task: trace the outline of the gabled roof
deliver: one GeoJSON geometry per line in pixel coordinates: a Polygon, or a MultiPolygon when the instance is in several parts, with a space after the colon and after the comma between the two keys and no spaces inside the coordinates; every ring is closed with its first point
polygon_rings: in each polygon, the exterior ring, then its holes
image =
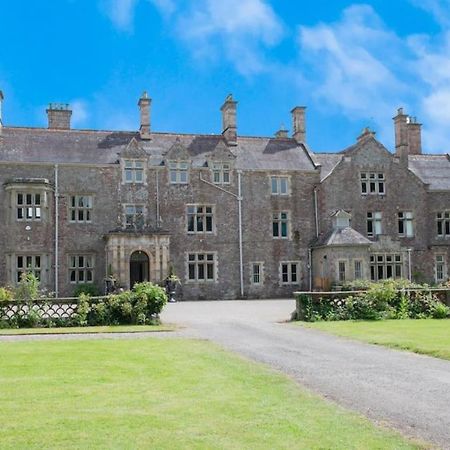
{"type": "Polygon", "coordinates": [[[319,238],[316,242],[311,245],[314,247],[325,247],[356,246],[370,246],[372,242],[351,227],[347,227],[343,228],[335,228],[325,235],[319,238]]]}
{"type": "MultiPolygon", "coordinates": [[[[117,163],[119,157],[134,137],[138,145],[149,157],[150,165],[160,165],[169,149],[177,142],[184,147],[190,156],[193,166],[202,167],[207,158],[217,147],[219,143],[226,145],[222,135],[203,135],[164,133],[151,133],[151,140],[141,140],[139,132],[121,131],[57,130],[38,128],[24,128],[4,127],[0,141],[0,161],[26,162],[108,164],[117,163]]],[[[245,170],[293,170],[308,171],[315,170],[314,164],[304,147],[293,139],[280,139],[261,137],[238,137],[236,146],[228,150],[235,156],[235,168],[245,170]]]]}
{"type": "Polygon", "coordinates": [[[411,155],[408,157],[409,167],[414,174],[425,183],[429,185],[430,190],[450,190],[450,164],[449,155],[444,154],[438,155],[423,154],[421,155],[411,155]]]}

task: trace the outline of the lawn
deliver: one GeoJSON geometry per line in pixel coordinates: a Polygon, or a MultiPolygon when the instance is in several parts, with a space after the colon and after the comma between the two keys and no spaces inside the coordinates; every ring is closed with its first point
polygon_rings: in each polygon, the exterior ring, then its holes
{"type": "Polygon", "coordinates": [[[450,319],[442,320],[424,319],[422,320],[396,320],[374,321],[344,321],[307,323],[301,322],[302,325],[342,336],[360,340],[367,342],[410,351],[450,360],[450,319]]]}
{"type": "Polygon", "coordinates": [[[139,448],[168,449],[330,449],[399,449],[420,447],[389,430],[376,426],[364,418],[348,412],[298,387],[293,381],[262,366],[242,359],[204,341],[150,338],[146,339],[117,340],[0,342],[0,449],[87,449],[139,448]]]}
{"type": "Polygon", "coordinates": [[[125,333],[148,332],[173,331],[176,327],[169,325],[121,325],[117,326],[98,326],[76,327],[46,328],[30,328],[8,329],[0,329],[0,336],[5,335],[21,335],[44,334],[75,334],[98,333],[125,333]]]}

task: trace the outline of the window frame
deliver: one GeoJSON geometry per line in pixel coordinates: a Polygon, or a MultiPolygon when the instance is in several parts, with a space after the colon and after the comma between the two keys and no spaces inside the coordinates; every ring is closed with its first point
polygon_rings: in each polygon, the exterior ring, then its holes
{"type": "Polygon", "coordinates": [[[189,184],[189,180],[190,160],[167,160],[168,176],[169,184],[174,185],[184,185],[189,184]],[[183,179],[182,174],[185,174],[185,179],[183,179]],[[174,178],[173,179],[172,174],[175,174],[174,178]]]}
{"type": "Polygon", "coordinates": [[[409,210],[403,211],[398,211],[397,216],[398,229],[398,233],[399,237],[410,238],[414,237],[414,216],[413,212],[409,210]],[[408,225],[410,225],[410,233],[408,233],[408,225]],[[402,227],[403,231],[400,231],[402,227]]]}
{"type": "Polygon", "coordinates": [[[21,274],[26,273],[31,273],[35,275],[38,280],[42,283],[43,281],[43,275],[45,270],[44,263],[44,255],[39,253],[25,253],[21,252],[13,255],[13,284],[16,285],[20,282],[21,278],[21,274]],[[23,261],[25,260],[26,265],[19,266],[19,257],[23,261]],[[39,264],[35,264],[38,257],[39,259],[39,264]],[[31,261],[31,265],[28,264],[28,259],[32,260],[31,261]]]}
{"type": "Polygon", "coordinates": [[[290,228],[291,230],[290,221],[290,211],[285,210],[283,211],[277,211],[272,213],[272,238],[282,240],[290,240],[290,228]],[[285,232],[282,231],[285,229],[285,232]]]}
{"type": "Polygon", "coordinates": [[[124,157],[126,158],[122,158],[122,180],[124,184],[146,184],[146,159],[142,158],[128,158],[124,157]],[[140,177],[136,177],[138,173],[141,173],[140,177]],[[128,173],[130,173],[130,179],[128,179],[128,173]]]}
{"type": "Polygon", "coordinates": [[[383,252],[379,253],[371,253],[369,257],[370,277],[371,281],[376,281],[390,279],[399,279],[403,278],[404,262],[403,254],[394,252],[395,253],[386,253],[383,252]],[[390,266],[391,276],[388,276],[388,268],[390,266]],[[380,277],[380,267],[382,272],[382,277],[380,277]],[[397,273],[399,268],[399,274],[397,273]]]}
{"type": "Polygon", "coordinates": [[[386,178],[384,172],[376,171],[361,171],[359,179],[360,181],[360,187],[361,195],[365,196],[368,195],[377,195],[382,196],[386,195],[386,178]]]}
{"type": "Polygon", "coordinates": [[[250,284],[253,286],[262,286],[264,283],[264,262],[260,261],[253,261],[249,263],[250,273],[250,284]],[[259,276],[259,280],[257,283],[255,280],[255,276],[259,276]],[[259,272],[258,273],[254,272],[256,267],[258,267],[259,272]]]}
{"type": "Polygon", "coordinates": [[[70,194],[69,198],[68,211],[68,219],[69,223],[73,224],[80,223],[80,224],[85,223],[85,224],[92,223],[92,217],[94,198],[93,194],[70,194]],[[83,198],[88,198],[90,202],[89,206],[82,206],[78,205],[79,200],[83,198]],[[79,218],[79,214],[81,211],[83,214],[83,218],[81,221],[79,218]],[[75,215],[75,219],[71,218],[74,213],[75,215]],[[75,199],[75,206],[73,204],[75,199]]]}
{"type": "Polygon", "coordinates": [[[448,271],[446,254],[443,253],[439,253],[434,255],[434,262],[435,282],[437,283],[441,283],[448,279],[448,271]],[[442,274],[442,277],[438,277],[438,266],[442,266],[441,270],[442,274]],[[441,261],[438,261],[438,258],[442,258],[441,261]]]}
{"type": "Polygon", "coordinates": [[[270,175],[270,181],[269,179],[271,196],[287,197],[291,195],[290,188],[290,177],[287,175],[270,175]],[[283,180],[285,183],[285,192],[282,191],[282,186],[283,180]]]}
{"type": "Polygon", "coordinates": [[[122,215],[122,223],[123,229],[128,230],[134,229],[138,230],[142,230],[146,225],[146,208],[145,204],[141,203],[127,203],[122,205],[123,210],[122,215]],[[140,214],[142,215],[142,224],[137,223],[137,221],[135,225],[132,220],[132,222],[128,223],[128,216],[136,218],[140,214]],[[133,214],[127,213],[127,208],[134,208],[135,212],[133,214]],[[136,208],[141,208],[141,213],[136,212],[136,208]]]}
{"type": "Polygon", "coordinates": [[[231,163],[227,161],[213,161],[211,164],[211,179],[213,184],[218,185],[231,185],[231,174],[232,170],[231,163]]]}
{"type": "Polygon", "coordinates": [[[68,283],[71,285],[90,284],[94,284],[95,280],[95,254],[91,253],[78,253],[74,254],[68,254],[68,261],[67,265],[68,269],[68,283]],[[80,267],[80,258],[83,258],[84,263],[80,267]],[[91,266],[87,265],[86,260],[91,260],[91,266]],[[72,272],[75,276],[75,280],[72,280],[72,272]],[[71,264],[74,259],[76,261],[75,265],[71,264]],[[87,274],[90,273],[90,278],[89,280],[87,274]],[[80,279],[80,274],[83,274],[82,279],[80,279]]]}
{"type": "Polygon", "coordinates": [[[186,204],[186,232],[188,235],[209,234],[215,234],[216,230],[215,211],[215,205],[211,204],[186,204]],[[203,230],[199,230],[199,224],[202,223],[203,230]],[[191,229],[191,217],[193,228],[191,229]],[[210,223],[210,229],[208,229],[208,223],[210,223]],[[201,207],[202,211],[198,212],[201,207]]]}
{"type": "Polygon", "coordinates": [[[367,236],[373,238],[383,234],[383,216],[382,211],[367,211],[366,216],[366,230],[367,236]]]}
{"type": "Polygon", "coordinates": [[[15,221],[22,222],[42,222],[43,218],[43,210],[46,203],[46,191],[18,189],[13,192],[14,201],[15,221]],[[20,196],[21,200],[19,203],[19,197],[20,196]],[[28,198],[30,198],[30,202],[28,202],[28,198]],[[39,198],[38,202],[35,201],[39,198]],[[20,214],[23,217],[19,217],[20,214]]]}
{"type": "Polygon", "coordinates": [[[185,277],[186,283],[195,284],[204,284],[217,283],[218,275],[218,263],[217,252],[204,251],[206,252],[198,251],[194,251],[192,252],[186,252],[185,255],[186,272],[185,277]],[[212,269],[212,277],[208,275],[212,269]],[[194,277],[190,277],[193,272],[194,277]],[[199,276],[202,273],[204,277],[199,276]]]}
{"type": "Polygon", "coordinates": [[[279,266],[279,282],[281,286],[288,285],[300,285],[300,261],[280,261],[279,266]],[[294,264],[296,266],[295,273],[292,269],[294,264]],[[295,281],[292,280],[292,275],[295,274],[295,281]],[[287,270],[285,272],[283,266],[287,266],[287,270]],[[284,280],[285,273],[287,276],[287,281],[284,280]]]}
{"type": "Polygon", "coordinates": [[[437,230],[436,228],[437,237],[440,238],[446,238],[450,237],[450,211],[448,210],[444,210],[440,211],[436,211],[436,222],[437,230]],[[441,232],[439,232],[439,229],[441,229],[441,232]]]}

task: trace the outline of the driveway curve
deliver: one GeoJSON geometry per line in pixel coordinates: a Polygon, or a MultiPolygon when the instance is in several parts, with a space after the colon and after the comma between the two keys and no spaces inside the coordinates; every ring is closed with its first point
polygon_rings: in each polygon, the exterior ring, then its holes
{"type": "Polygon", "coordinates": [[[347,408],[358,412],[374,420],[386,423],[408,435],[426,440],[446,449],[450,449],[450,362],[434,358],[344,339],[313,330],[286,323],[295,307],[294,300],[264,300],[259,301],[182,302],[168,305],[161,317],[163,321],[177,324],[184,327],[183,335],[211,340],[256,361],[264,363],[287,374],[300,383],[347,408]]]}

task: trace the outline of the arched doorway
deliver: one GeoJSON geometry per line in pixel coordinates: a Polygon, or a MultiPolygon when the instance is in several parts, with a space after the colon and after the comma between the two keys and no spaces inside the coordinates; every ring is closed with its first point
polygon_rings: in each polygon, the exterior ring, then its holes
{"type": "Polygon", "coordinates": [[[134,284],[149,280],[149,260],[148,256],[145,252],[141,251],[136,251],[131,254],[130,259],[130,287],[133,288],[134,284]]]}

